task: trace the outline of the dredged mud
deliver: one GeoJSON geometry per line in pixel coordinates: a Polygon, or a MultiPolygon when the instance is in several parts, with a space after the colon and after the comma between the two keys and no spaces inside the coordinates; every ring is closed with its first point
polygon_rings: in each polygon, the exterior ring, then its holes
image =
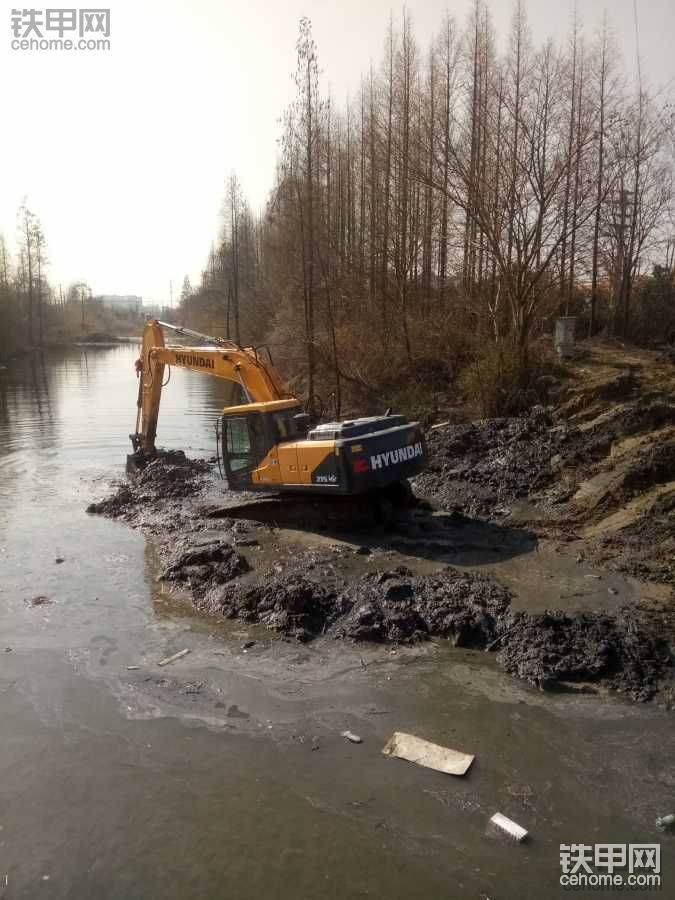
{"type": "MultiPolygon", "coordinates": [[[[279,531],[268,523],[212,516],[214,490],[222,497],[222,483],[214,484],[213,465],[203,461],[190,461],[181,454],[151,463],[141,474],[119,485],[115,493],[88,510],[122,519],[152,535],[163,565],[159,578],[190,598],[200,612],[260,624],[288,638],[306,642],[317,638],[407,644],[443,637],[458,645],[496,653],[499,664],[509,673],[541,689],[583,689],[592,684],[606,686],[636,700],[647,700],[659,694],[664,703],[670,704],[670,651],[657,625],[628,608],[615,613],[561,610],[531,613],[512,609],[512,593],[494,577],[443,565],[429,575],[397,563],[396,534],[382,535],[377,553],[359,544],[298,548],[285,547],[279,531]]],[[[435,461],[420,480],[437,505],[444,506],[445,487],[450,492],[460,463],[466,495],[456,490],[446,504],[456,512],[480,509],[487,518],[503,516],[502,505],[521,495],[531,497],[534,483],[544,492],[556,484],[552,459],[569,437],[569,429],[558,429],[551,412],[537,410],[529,419],[496,421],[432,432],[430,442],[435,461]],[[431,490],[435,478],[440,488],[431,490]]],[[[418,515],[415,530],[421,530],[428,545],[433,547],[440,521],[429,509],[426,520],[418,515]]]]}
{"type": "MultiPolygon", "coordinates": [[[[535,408],[527,417],[496,419],[434,428],[428,436],[431,458],[429,468],[416,479],[415,491],[448,511],[527,528],[542,536],[581,542],[579,550],[587,560],[646,581],[675,584],[675,366],[646,354],[631,361],[627,372],[605,364],[605,357],[598,350],[569,382],[557,407],[535,408]]],[[[609,357],[621,356],[615,350],[609,357]]]]}
{"type": "MultiPolygon", "coordinates": [[[[414,481],[415,493],[428,501],[413,523],[400,522],[393,533],[380,535],[378,555],[363,547],[288,548],[275,522],[256,522],[256,512],[229,518],[221,483],[214,488],[213,464],[174,452],[156,460],[89,511],[121,519],[153,535],[164,567],[159,578],[189,596],[198,609],[209,614],[258,623],[300,642],[319,638],[406,644],[437,638],[451,639],[456,645],[492,651],[505,671],[542,689],[601,684],[637,700],[650,700],[673,673],[668,642],[675,634],[674,603],[666,602],[659,611],[635,605],[611,611],[563,609],[532,612],[512,609],[512,593],[495,578],[441,564],[432,574],[402,566],[401,535],[416,534],[428,557],[442,559],[444,519],[432,510],[445,510],[455,524],[453,534],[467,518],[529,531],[530,536],[559,539],[585,559],[644,580],[672,584],[675,541],[675,403],[670,389],[675,383],[675,369],[668,360],[671,382],[634,361],[625,370],[604,364],[602,358],[585,362],[586,369],[563,390],[556,408],[536,408],[527,416],[436,427],[429,432],[430,467],[414,481]]],[[[284,520],[302,522],[287,500],[284,520]]],[[[671,687],[663,694],[670,703],[671,687]]]]}
{"type": "Polygon", "coordinates": [[[561,438],[552,428],[551,411],[539,408],[527,417],[494,419],[433,429],[426,437],[430,458],[428,469],[415,479],[415,492],[432,499],[442,507],[472,517],[491,517],[504,505],[526,496],[549,482],[552,474],[551,459],[557,451],[561,438]]]}
{"type": "Polygon", "coordinates": [[[638,701],[653,699],[670,664],[670,650],[666,641],[653,635],[628,608],[615,616],[593,613],[579,613],[575,615],[560,611],[535,615],[519,612],[503,620],[503,638],[497,659],[506,671],[538,687],[545,689],[584,683],[599,682],[638,701]]]}
{"type": "Polygon", "coordinates": [[[153,509],[159,501],[172,501],[181,500],[195,495],[200,490],[202,477],[211,471],[211,466],[207,461],[188,459],[182,451],[170,451],[151,461],[131,479],[118,485],[116,490],[108,497],[98,502],[91,503],[87,508],[87,512],[105,515],[111,518],[135,520],[143,513],[144,508],[153,509]]]}

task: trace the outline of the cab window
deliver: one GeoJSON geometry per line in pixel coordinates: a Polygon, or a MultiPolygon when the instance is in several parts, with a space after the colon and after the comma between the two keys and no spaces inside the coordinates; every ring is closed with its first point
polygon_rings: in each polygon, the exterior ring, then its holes
{"type": "Polygon", "coordinates": [[[284,416],[277,414],[274,418],[276,429],[277,435],[279,440],[285,440],[289,438],[289,434],[288,425],[286,420],[284,416]]]}
{"type": "Polygon", "coordinates": [[[226,448],[230,469],[234,472],[249,468],[254,464],[247,418],[243,417],[227,418],[225,431],[226,443],[226,448]]]}

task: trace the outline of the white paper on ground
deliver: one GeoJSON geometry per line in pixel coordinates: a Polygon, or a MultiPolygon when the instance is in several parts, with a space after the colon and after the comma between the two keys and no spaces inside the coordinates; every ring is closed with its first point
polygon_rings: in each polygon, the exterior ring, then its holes
{"type": "Polygon", "coordinates": [[[448,774],[461,776],[465,774],[474,760],[474,755],[464,753],[443,747],[412,735],[396,731],[382,750],[383,754],[402,759],[448,774]]]}

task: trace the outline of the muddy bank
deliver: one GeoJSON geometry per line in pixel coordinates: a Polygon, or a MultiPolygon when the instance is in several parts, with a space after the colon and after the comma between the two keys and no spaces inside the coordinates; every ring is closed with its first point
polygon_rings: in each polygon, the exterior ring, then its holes
{"type": "Polygon", "coordinates": [[[535,615],[520,613],[505,618],[498,660],[506,671],[542,689],[570,688],[581,683],[601,682],[607,687],[641,701],[652,699],[671,665],[670,649],[666,641],[655,636],[641,623],[630,609],[622,609],[618,616],[590,613],[571,614],[559,611],[535,615]]]}
{"type": "Polygon", "coordinates": [[[413,643],[435,636],[450,637],[459,646],[482,646],[494,635],[499,614],[506,612],[510,599],[509,592],[494,580],[448,568],[436,577],[415,576],[410,569],[400,566],[394,569],[368,573],[347,581],[339,589],[323,582],[299,560],[295,571],[285,571],[280,575],[269,569],[255,585],[237,583],[217,587],[196,603],[200,608],[226,616],[260,623],[304,641],[323,635],[339,639],[382,642],[413,643]]]}
{"type": "Polygon", "coordinates": [[[675,584],[675,368],[669,358],[643,351],[638,355],[624,356],[616,349],[596,349],[575,365],[555,407],[537,408],[522,418],[488,420],[433,429],[428,436],[431,458],[429,468],[415,480],[415,491],[443,508],[466,515],[533,529],[538,535],[575,543],[584,558],[645,581],[675,584]]]}
{"type": "Polygon", "coordinates": [[[335,639],[406,644],[437,638],[448,638],[457,646],[498,652],[497,660],[506,671],[541,689],[565,689],[580,683],[599,682],[636,700],[652,699],[671,666],[668,643],[652,634],[626,609],[617,616],[589,612],[573,615],[560,611],[531,614],[511,611],[511,592],[493,578],[448,567],[433,576],[418,576],[405,566],[365,574],[335,587],[301,559],[281,572],[277,566],[262,572],[252,584],[236,577],[251,570],[246,557],[220,540],[180,554],[159,577],[189,583],[197,608],[208,613],[262,625],[303,642],[323,636],[335,639]]]}
{"type": "MultiPolygon", "coordinates": [[[[459,646],[494,652],[505,671],[541,689],[571,689],[592,684],[615,689],[638,701],[659,695],[669,705],[670,656],[667,644],[645,623],[623,611],[619,614],[559,612],[527,613],[511,609],[512,594],[497,578],[438,563],[433,572],[422,573],[398,562],[402,555],[394,548],[398,534],[382,534],[374,545],[314,543],[310,535],[301,549],[288,545],[274,524],[211,516],[214,495],[223,498],[223,484],[215,479],[211,464],[179,456],[152,463],[137,477],[119,485],[113,496],[91,506],[88,511],[120,518],[152,535],[163,567],[158,578],[168,587],[189,598],[199,610],[212,615],[260,624],[290,639],[304,642],[319,639],[411,644],[432,639],[447,639],[459,646]]],[[[409,528],[423,534],[425,546],[440,545],[444,521],[423,510],[409,528]]]]}
{"type": "Polygon", "coordinates": [[[489,517],[509,512],[504,507],[518,498],[522,498],[549,482],[551,477],[551,459],[557,451],[561,438],[552,428],[552,411],[539,408],[526,417],[484,420],[472,423],[436,428],[429,432],[427,439],[430,459],[427,470],[415,479],[415,490],[417,494],[431,499],[445,509],[459,512],[470,517],[489,517]]]}
{"type": "Polygon", "coordinates": [[[211,465],[203,460],[189,460],[182,451],[164,452],[163,456],[152,461],[132,478],[117,485],[116,490],[108,497],[100,501],[92,503],[87,507],[87,512],[105,515],[111,518],[134,520],[143,515],[144,510],[156,512],[159,502],[185,499],[195,495],[201,487],[201,479],[211,471],[211,465]]]}

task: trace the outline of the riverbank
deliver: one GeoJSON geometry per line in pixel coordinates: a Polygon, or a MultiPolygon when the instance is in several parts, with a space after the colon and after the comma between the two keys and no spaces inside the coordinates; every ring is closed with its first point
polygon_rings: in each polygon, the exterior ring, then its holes
{"type": "Polygon", "coordinates": [[[636,700],[654,699],[670,708],[675,702],[670,648],[675,630],[672,578],[673,520],[668,514],[659,519],[654,510],[670,511],[673,498],[670,463],[675,442],[675,410],[671,390],[675,372],[671,362],[642,355],[608,363],[604,348],[579,361],[555,408],[539,409],[524,418],[435,427],[430,433],[431,466],[415,481],[415,492],[426,501],[389,533],[320,533],[292,520],[284,526],[256,519],[255,503],[245,521],[227,515],[226,493],[209,463],[183,459],[159,460],[90,511],[122,519],[150,535],[164,567],[160,577],[204,613],[261,624],[303,642],[319,638],[407,644],[443,637],[456,645],[494,651],[503,669],[543,690],[616,690],[636,700]],[[548,588],[527,597],[508,573],[536,556],[548,588]]]}

